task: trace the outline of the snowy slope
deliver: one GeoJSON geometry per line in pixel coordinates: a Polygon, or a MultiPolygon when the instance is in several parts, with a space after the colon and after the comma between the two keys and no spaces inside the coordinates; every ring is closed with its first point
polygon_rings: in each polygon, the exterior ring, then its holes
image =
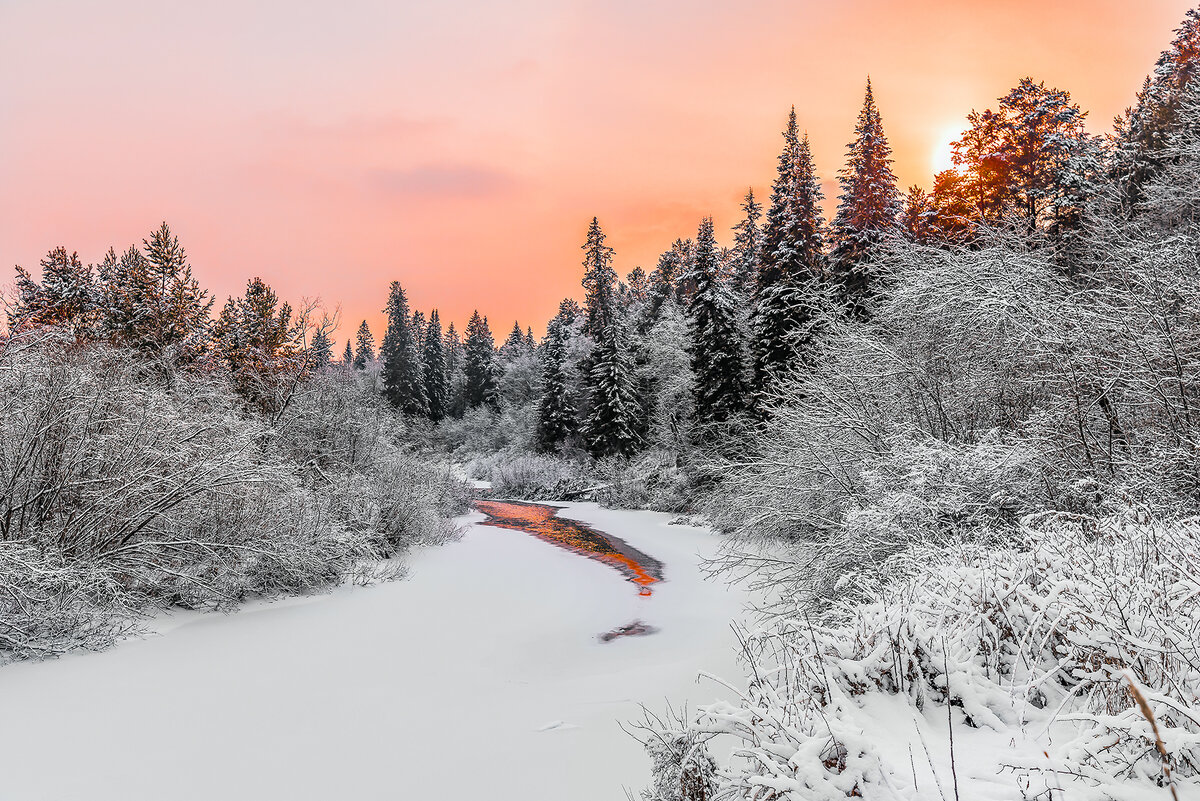
{"type": "Polygon", "coordinates": [[[667,581],[645,599],[613,569],[514,531],[471,525],[462,541],[414,554],[408,579],[367,588],[343,588],[330,595],[256,606],[233,615],[183,615],[161,636],[130,642],[105,653],[70,656],[50,663],[11,665],[0,672],[0,800],[85,799],[92,801],[287,799],[606,799],[623,798],[622,786],[641,787],[648,779],[648,760],[617,723],[638,716],[637,702],[711,703],[722,692],[710,682],[695,683],[697,670],[736,677],[729,622],[743,601],[736,591],[700,579],[697,554],[714,550],[717,537],[700,529],[667,525],[664,514],[600,510],[592,504],[572,504],[562,513],[605,529],[664,562],[667,581]],[[659,629],[658,634],[599,643],[597,635],[638,617],[659,629]]]}

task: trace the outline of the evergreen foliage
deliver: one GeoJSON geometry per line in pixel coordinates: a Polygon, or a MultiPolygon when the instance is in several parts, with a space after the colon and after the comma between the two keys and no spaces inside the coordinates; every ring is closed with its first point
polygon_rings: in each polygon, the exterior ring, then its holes
{"type": "Polygon", "coordinates": [[[695,289],[690,302],[688,316],[692,343],[691,364],[695,379],[695,408],[697,420],[704,425],[724,422],[745,408],[747,389],[744,379],[742,346],[736,322],[735,299],[729,286],[720,278],[712,218],[705,218],[699,226],[691,274],[695,289]]]}
{"type": "Polygon", "coordinates": [[[474,311],[469,321],[466,331],[467,338],[465,343],[463,362],[465,378],[464,393],[464,401],[467,408],[482,406],[497,408],[499,404],[499,398],[496,372],[494,340],[486,319],[474,311]]]}
{"type": "Polygon", "coordinates": [[[590,390],[590,407],[586,425],[586,434],[589,451],[596,457],[616,455],[628,456],[635,450],[639,439],[636,432],[637,402],[633,392],[633,376],[626,333],[620,320],[614,317],[598,343],[588,374],[590,390]]]}
{"type": "Polygon", "coordinates": [[[435,422],[442,420],[447,414],[449,405],[447,371],[442,330],[438,310],[434,308],[430,314],[428,323],[425,330],[423,360],[425,393],[427,400],[429,418],[435,422]]]}
{"type": "Polygon", "coordinates": [[[425,391],[425,378],[413,325],[421,320],[414,318],[410,319],[407,297],[399,282],[393,281],[390,286],[388,300],[384,310],[387,317],[387,327],[380,353],[384,397],[396,408],[407,416],[422,416],[428,413],[428,402],[425,391]]]}
{"type": "Polygon", "coordinates": [[[900,205],[896,178],[892,170],[891,148],[884,133],[880,114],[875,103],[871,83],[868,78],[863,105],[855,129],[855,137],[848,147],[846,165],[839,173],[840,194],[838,210],[832,226],[833,268],[842,299],[853,314],[865,315],[878,279],[870,273],[868,264],[878,245],[896,228],[900,205]]]}
{"type": "Polygon", "coordinates": [[[600,339],[610,327],[613,318],[614,304],[614,294],[617,278],[613,263],[613,249],[605,245],[606,237],[598,223],[598,219],[594,217],[589,227],[585,244],[581,248],[585,250],[583,285],[585,291],[586,333],[596,340],[600,339]]]}
{"type": "Polygon", "coordinates": [[[761,261],[754,299],[753,332],[753,387],[760,398],[767,396],[779,379],[801,363],[813,312],[809,300],[825,272],[824,233],[825,224],[820,209],[823,194],[815,170],[807,137],[799,138],[794,107],[783,135],[785,144],[780,156],[764,233],[761,261]]]}
{"type": "Polygon", "coordinates": [[[374,344],[374,338],[365,319],[364,319],[358,328],[355,339],[355,347],[353,365],[355,369],[365,370],[368,364],[375,359],[374,344]]]}
{"type": "Polygon", "coordinates": [[[745,296],[751,294],[757,284],[763,241],[763,233],[760,226],[762,215],[762,205],[756,201],[752,187],[747,192],[741,207],[745,216],[735,227],[735,249],[734,266],[732,271],[734,289],[745,296]]]}

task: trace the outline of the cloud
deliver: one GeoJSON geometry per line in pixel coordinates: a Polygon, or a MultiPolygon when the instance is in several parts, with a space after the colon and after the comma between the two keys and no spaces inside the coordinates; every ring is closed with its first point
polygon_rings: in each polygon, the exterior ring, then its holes
{"type": "Polygon", "coordinates": [[[379,168],[367,171],[367,185],[373,190],[392,197],[403,198],[417,197],[457,199],[491,197],[507,193],[518,183],[512,175],[485,166],[467,165],[429,165],[406,169],[379,168]]]}

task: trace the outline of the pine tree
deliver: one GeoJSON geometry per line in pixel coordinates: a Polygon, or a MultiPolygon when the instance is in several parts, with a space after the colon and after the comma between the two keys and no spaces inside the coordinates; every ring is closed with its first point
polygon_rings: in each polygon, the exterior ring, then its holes
{"type": "Polygon", "coordinates": [[[498,408],[499,400],[496,373],[494,340],[486,319],[481,317],[476,310],[470,319],[466,330],[467,338],[465,345],[464,362],[465,383],[464,394],[466,406],[471,408],[484,405],[494,408],[498,408]]]}
{"type": "Polygon", "coordinates": [[[228,299],[212,329],[216,352],[229,369],[236,390],[242,397],[266,410],[275,409],[278,401],[275,395],[280,379],[295,370],[301,369],[304,355],[302,322],[293,320],[289,303],[280,303],[277,293],[259,277],[247,281],[247,288],[241,297],[228,299]]]}
{"type": "Polygon", "coordinates": [[[184,249],[164,221],[148,240],[143,240],[145,255],[144,265],[148,268],[151,291],[148,296],[140,297],[141,308],[133,311],[143,322],[139,331],[141,341],[134,344],[160,354],[171,353],[173,357],[186,362],[198,357],[206,343],[213,300],[194,278],[184,249]]]}
{"type": "Polygon", "coordinates": [[[936,226],[934,220],[937,214],[933,204],[933,198],[918,185],[912,185],[903,196],[903,202],[900,218],[900,227],[907,240],[916,244],[928,244],[936,238],[936,226]]]}
{"type": "Polygon", "coordinates": [[[968,191],[983,221],[994,225],[1008,218],[1023,220],[1026,231],[1047,230],[1059,237],[1078,226],[1082,208],[1094,191],[1089,173],[1099,172],[1098,143],[1084,129],[1085,112],[1071,102],[1069,93],[1024,78],[1001,99],[997,110],[974,111],[968,116],[969,128],[955,145],[955,161],[968,175],[968,191]]]}
{"type": "Polygon", "coordinates": [[[817,313],[813,303],[817,288],[825,273],[824,232],[825,225],[820,208],[823,195],[813,163],[807,135],[800,139],[793,107],[784,134],[784,147],[780,156],[764,233],[761,259],[754,301],[753,381],[756,394],[761,397],[767,396],[783,375],[803,363],[813,320],[817,313]]]}
{"type": "Polygon", "coordinates": [[[875,250],[888,234],[896,229],[899,210],[899,191],[891,166],[891,149],[883,130],[880,114],[876,106],[871,85],[868,78],[863,106],[855,130],[855,139],[848,147],[846,165],[839,174],[840,193],[838,210],[832,227],[833,253],[833,266],[842,298],[851,312],[857,315],[865,315],[875,290],[875,281],[869,270],[869,262],[875,250]]]}
{"type": "Polygon", "coordinates": [[[131,246],[119,260],[112,252],[100,266],[98,279],[102,325],[107,335],[115,342],[147,352],[174,362],[186,363],[196,361],[207,346],[213,300],[194,278],[184,249],[165,222],[147,240],[143,240],[144,252],[131,246]]]}
{"type": "Polygon", "coordinates": [[[632,368],[629,362],[628,345],[621,321],[614,315],[598,342],[589,373],[589,383],[591,391],[590,408],[586,429],[589,451],[597,457],[616,455],[628,456],[633,453],[638,441],[635,426],[637,414],[637,402],[632,390],[632,368]]]}
{"type": "Polygon", "coordinates": [[[752,293],[757,283],[763,240],[763,235],[759,222],[762,216],[762,206],[756,201],[752,187],[747,193],[741,207],[746,216],[735,227],[735,256],[733,274],[733,288],[745,296],[752,293]]]}
{"type": "Polygon", "coordinates": [[[712,218],[705,218],[699,228],[691,273],[695,288],[689,307],[688,314],[691,337],[691,363],[695,378],[695,407],[697,419],[703,424],[722,423],[744,409],[747,390],[743,376],[743,356],[737,329],[734,297],[730,289],[720,278],[712,218]]]}
{"type": "Polygon", "coordinates": [[[374,346],[374,339],[366,321],[364,319],[357,330],[353,366],[359,370],[365,370],[368,363],[375,359],[374,346]]]}
{"type": "Polygon", "coordinates": [[[440,320],[438,310],[434,308],[430,314],[424,337],[424,379],[429,418],[436,423],[446,417],[448,406],[447,373],[440,320]]]}
{"type": "MultiPolygon", "coordinates": [[[[17,266],[17,301],[8,313],[9,329],[16,330],[26,326],[65,325],[71,328],[78,339],[88,339],[95,335],[97,319],[97,290],[91,267],[83,264],[76,253],[68,253],[64,247],[56,247],[41,260],[41,280],[36,282],[24,268],[17,266]]],[[[115,254],[110,250],[110,255],[115,263],[115,254]]]]}
{"type": "Polygon", "coordinates": [[[354,363],[354,355],[352,343],[348,338],[343,354],[342,363],[343,367],[350,368],[354,363]]]}
{"type": "Polygon", "coordinates": [[[617,279],[613,263],[613,250],[604,244],[606,237],[599,225],[598,219],[594,217],[589,227],[586,242],[582,247],[585,251],[583,285],[585,292],[585,307],[587,318],[586,332],[598,341],[609,327],[613,314],[614,291],[617,279]]]}
{"type": "Polygon", "coordinates": [[[424,373],[420,361],[405,293],[397,280],[390,283],[388,300],[384,310],[387,317],[387,326],[380,353],[384,397],[405,415],[418,416],[427,414],[427,399],[425,395],[424,373]]]}

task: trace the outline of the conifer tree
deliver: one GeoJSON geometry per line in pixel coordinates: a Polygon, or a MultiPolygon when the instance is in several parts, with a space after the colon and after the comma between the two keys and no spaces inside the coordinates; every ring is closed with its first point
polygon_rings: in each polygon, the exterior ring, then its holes
{"type": "Polygon", "coordinates": [[[213,300],[194,278],[184,249],[168,227],[165,221],[143,244],[152,290],[149,296],[141,298],[142,308],[134,311],[149,323],[142,327],[142,346],[161,354],[170,349],[179,360],[187,361],[196,358],[205,346],[207,337],[213,300]]]}
{"type": "Polygon", "coordinates": [[[499,353],[502,361],[509,362],[525,354],[527,350],[527,345],[524,333],[520,328],[518,322],[514,321],[514,325],[505,342],[500,348],[499,353]]]}
{"type": "Polygon", "coordinates": [[[144,253],[132,246],[120,259],[106,258],[99,271],[99,288],[104,327],[113,341],[177,362],[190,362],[199,357],[207,346],[213,300],[194,278],[185,251],[165,222],[143,242],[144,253]]]}
{"type": "MultiPolygon", "coordinates": [[[[22,266],[17,266],[17,301],[8,312],[8,323],[12,331],[26,326],[55,325],[70,325],[78,338],[90,338],[95,332],[97,313],[97,291],[91,267],[83,264],[76,253],[68,253],[64,247],[56,247],[41,260],[41,281],[36,281],[22,266]]],[[[115,263],[115,255],[110,249],[109,255],[115,263]]]]}
{"type": "Polygon", "coordinates": [[[586,429],[589,451],[597,457],[616,455],[628,456],[635,450],[638,440],[635,426],[638,410],[632,387],[633,371],[629,359],[627,339],[621,320],[614,314],[597,344],[589,372],[590,406],[586,429]]]}
{"type": "Polygon", "coordinates": [[[606,237],[599,225],[598,219],[594,217],[589,227],[586,242],[582,247],[585,251],[583,285],[585,292],[585,309],[587,317],[586,333],[598,341],[609,327],[613,315],[614,293],[617,278],[613,263],[613,249],[605,245],[606,237]]]}
{"type": "Polygon", "coordinates": [[[757,283],[762,247],[763,236],[759,221],[762,217],[762,205],[756,201],[752,187],[747,193],[741,207],[746,216],[735,227],[735,258],[733,272],[733,288],[745,296],[752,293],[757,283]]]}
{"type": "Polygon", "coordinates": [[[745,408],[746,388],[743,376],[743,356],[737,326],[734,297],[729,287],[721,280],[712,219],[706,217],[701,223],[696,241],[691,274],[695,288],[688,311],[691,340],[691,364],[695,379],[695,410],[698,421],[703,424],[722,423],[745,408]]]}
{"type": "Polygon", "coordinates": [[[384,309],[387,319],[387,326],[380,353],[384,397],[405,415],[419,416],[427,413],[424,376],[414,335],[406,295],[399,282],[394,281],[390,284],[388,301],[384,309]]]}
{"type": "Polygon", "coordinates": [[[464,370],[465,376],[464,399],[467,407],[488,406],[497,409],[499,401],[496,373],[494,340],[486,319],[474,311],[466,329],[467,337],[464,350],[464,370]]]}
{"type": "Polygon", "coordinates": [[[342,361],[342,365],[347,368],[351,367],[354,362],[354,355],[352,343],[348,338],[344,351],[342,361]]]}
{"type": "Polygon", "coordinates": [[[332,359],[333,344],[328,334],[328,329],[330,325],[326,319],[313,336],[310,346],[309,358],[312,369],[316,370],[329,365],[332,359]]]}
{"type": "Polygon", "coordinates": [[[228,299],[213,327],[213,338],[217,353],[229,369],[235,388],[242,397],[266,410],[275,408],[276,400],[274,394],[280,378],[294,370],[301,369],[303,358],[303,322],[292,320],[292,308],[287,302],[280,303],[277,293],[259,277],[247,281],[247,288],[241,297],[228,299]]]}
{"type": "Polygon", "coordinates": [[[799,138],[794,107],[784,133],[784,148],[780,155],[763,237],[763,244],[754,302],[753,381],[756,394],[766,396],[783,375],[803,362],[813,318],[817,315],[813,299],[825,272],[824,222],[820,209],[823,194],[815,170],[807,137],[799,138]]]}
{"type": "Polygon", "coordinates": [[[434,308],[430,314],[424,337],[424,356],[423,360],[425,391],[428,404],[428,417],[436,423],[446,417],[448,405],[447,373],[440,320],[438,310],[434,308]]]}
{"type": "Polygon", "coordinates": [[[873,277],[869,273],[868,263],[878,245],[898,226],[899,194],[896,178],[891,169],[891,149],[883,130],[881,116],[875,103],[871,83],[868,78],[864,101],[855,129],[855,137],[848,147],[846,165],[839,173],[840,194],[838,210],[832,226],[833,266],[840,293],[849,310],[856,315],[865,315],[875,289],[873,277]]]}
{"type": "Polygon", "coordinates": [[[1115,151],[1110,172],[1117,183],[1126,214],[1133,214],[1143,198],[1143,187],[1162,170],[1169,160],[1166,151],[1172,135],[1181,127],[1180,111],[1194,78],[1200,70],[1200,9],[1193,8],[1187,12],[1170,45],[1159,57],[1152,73],[1146,80],[1133,106],[1117,119],[1114,139],[1115,151]]]}
{"type": "Polygon", "coordinates": [[[411,319],[411,330],[417,353],[422,355],[424,350],[427,322],[424,313],[418,310],[414,310],[411,319]]]}
{"type": "Polygon", "coordinates": [[[466,402],[466,381],[464,365],[464,350],[463,343],[454,323],[450,322],[446,332],[443,347],[446,366],[447,415],[456,418],[461,418],[467,407],[466,402]]]}
{"type": "Polygon", "coordinates": [[[542,391],[538,399],[536,439],[539,449],[548,452],[555,451],[575,435],[577,427],[577,410],[569,376],[565,343],[571,318],[564,307],[560,305],[560,312],[548,323],[546,336],[541,349],[542,369],[542,391]]]}
{"type": "Polygon", "coordinates": [[[375,358],[374,347],[374,339],[367,323],[364,319],[357,330],[353,366],[359,370],[365,370],[368,363],[375,358]]]}

